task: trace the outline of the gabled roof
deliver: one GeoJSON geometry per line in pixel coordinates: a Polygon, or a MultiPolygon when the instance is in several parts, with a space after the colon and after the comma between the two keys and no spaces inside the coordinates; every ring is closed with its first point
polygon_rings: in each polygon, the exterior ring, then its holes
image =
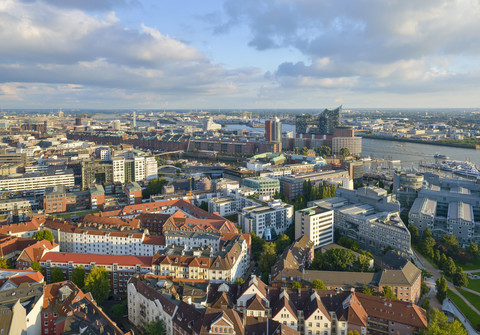
{"type": "Polygon", "coordinates": [[[55,252],[48,252],[41,258],[40,262],[45,262],[49,260],[53,263],[67,263],[71,261],[76,264],[89,264],[92,262],[99,266],[104,265],[110,265],[117,264],[125,266],[131,266],[140,265],[144,267],[151,267],[152,263],[152,257],[146,256],[134,256],[112,255],[90,254],[71,253],[55,252]]]}
{"type": "Polygon", "coordinates": [[[403,285],[406,286],[410,286],[414,284],[417,279],[421,276],[421,270],[414,265],[408,260],[406,264],[401,270],[390,270],[386,269],[381,272],[381,276],[379,281],[379,285],[384,286],[382,285],[399,286],[403,285]]]}

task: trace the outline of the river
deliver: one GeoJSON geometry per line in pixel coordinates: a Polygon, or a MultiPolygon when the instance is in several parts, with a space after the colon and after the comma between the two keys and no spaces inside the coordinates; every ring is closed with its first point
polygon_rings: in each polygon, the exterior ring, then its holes
{"type": "Polygon", "coordinates": [[[434,145],[430,145],[418,143],[402,142],[374,139],[368,139],[364,138],[362,142],[362,156],[369,156],[378,158],[382,158],[394,160],[401,160],[403,166],[406,167],[413,165],[418,165],[420,161],[435,162],[433,155],[437,153],[448,156],[452,160],[456,160],[463,161],[468,160],[480,166],[480,150],[469,149],[434,145]]]}

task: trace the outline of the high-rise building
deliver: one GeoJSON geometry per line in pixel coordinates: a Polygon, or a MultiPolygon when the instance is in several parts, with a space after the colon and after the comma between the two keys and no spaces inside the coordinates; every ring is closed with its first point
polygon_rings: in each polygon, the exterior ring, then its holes
{"type": "Polygon", "coordinates": [[[342,110],[342,105],[337,108],[332,110],[326,109],[322,112],[318,114],[314,115],[307,114],[296,116],[296,134],[308,134],[329,135],[333,135],[334,129],[340,125],[341,123],[340,115],[342,110]]]}
{"type": "Polygon", "coordinates": [[[75,125],[77,126],[81,126],[82,124],[82,119],[80,117],[76,117],[78,118],[75,118],[75,125]]]}
{"type": "Polygon", "coordinates": [[[133,128],[136,129],[136,113],[134,110],[133,115],[133,128]]]}
{"type": "Polygon", "coordinates": [[[334,210],[324,209],[315,206],[301,210],[295,212],[295,238],[298,239],[306,235],[314,244],[314,248],[318,248],[333,243],[334,239],[334,210]]]}
{"type": "Polygon", "coordinates": [[[282,125],[279,119],[275,117],[275,120],[269,120],[265,121],[265,141],[270,142],[281,142],[282,132],[282,125]]]}
{"type": "Polygon", "coordinates": [[[125,183],[125,159],[122,157],[115,157],[113,160],[113,181],[116,182],[125,183]]]}

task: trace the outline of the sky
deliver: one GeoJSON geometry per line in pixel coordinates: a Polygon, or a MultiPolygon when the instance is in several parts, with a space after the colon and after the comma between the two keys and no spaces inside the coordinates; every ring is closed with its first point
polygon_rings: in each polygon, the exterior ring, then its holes
{"type": "Polygon", "coordinates": [[[236,109],[331,108],[341,105],[345,108],[479,108],[480,86],[480,2],[475,0],[188,0],[0,0],[0,109],[9,108],[194,109],[236,109]]]}

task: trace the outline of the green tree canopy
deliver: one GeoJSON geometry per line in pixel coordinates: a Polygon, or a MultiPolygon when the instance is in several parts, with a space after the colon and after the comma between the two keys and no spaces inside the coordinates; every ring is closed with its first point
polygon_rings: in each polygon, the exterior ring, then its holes
{"type": "Polygon", "coordinates": [[[242,285],[246,282],[245,281],[242,277],[238,277],[235,281],[235,284],[238,285],[242,285]]]}
{"type": "Polygon", "coordinates": [[[450,257],[448,257],[447,262],[444,264],[443,269],[446,275],[449,276],[453,276],[457,270],[456,264],[455,264],[454,260],[450,257]]]}
{"type": "Polygon", "coordinates": [[[3,269],[7,269],[11,267],[8,262],[6,258],[1,258],[0,261],[0,268],[3,269]]]}
{"type": "Polygon", "coordinates": [[[85,283],[85,273],[86,273],[83,267],[81,266],[77,267],[72,271],[72,281],[75,285],[81,289],[84,287],[85,283]]]}
{"type": "Polygon", "coordinates": [[[418,243],[419,241],[419,231],[417,227],[415,225],[411,224],[408,227],[409,230],[411,235],[411,239],[414,244],[418,243]]]}
{"type": "Polygon", "coordinates": [[[255,260],[259,260],[260,258],[261,253],[263,252],[263,248],[266,243],[266,241],[260,237],[259,237],[253,232],[251,232],[250,235],[251,235],[252,243],[252,253],[253,257],[255,260]]]}
{"type": "Polygon", "coordinates": [[[293,281],[290,286],[293,289],[298,289],[302,288],[302,284],[301,283],[297,281],[293,281]]]}
{"type": "Polygon", "coordinates": [[[90,292],[95,300],[96,300],[97,304],[101,304],[109,295],[110,291],[110,285],[109,276],[104,267],[93,267],[91,271],[87,276],[85,280],[85,284],[84,289],[85,292],[90,292]]]}
{"type": "Polygon", "coordinates": [[[110,311],[109,316],[113,317],[114,318],[119,319],[121,318],[128,313],[128,307],[126,303],[121,303],[123,304],[117,304],[113,306],[112,307],[110,311]]]}
{"type": "Polygon", "coordinates": [[[460,247],[457,239],[456,236],[447,234],[446,234],[444,236],[443,234],[442,242],[445,246],[447,249],[447,254],[450,256],[454,256],[457,254],[460,247]]]}
{"type": "Polygon", "coordinates": [[[347,335],[360,335],[360,333],[356,330],[352,330],[354,331],[348,331],[347,335]]]}
{"type": "Polygon", "coordinates": [[[325,290],[326,288],[326,287],[322,281],[317,279],[315,279],[312,283],[312,288],[315,289],[320,289],[325,290]]]}
{"type": "Polygon", "coordinates": [[[327,146],[322,146],[318,149],[318,153],[322,156],[324,157],[331,156],[331,148],[327,146]]]}
{"type": "Polygon", "coordinates": [[[350,155],[350,152],[348,148],[341,148],[339,152],[340,155],[345,157],[350,155]]]}
{"type": "Polygon", "coordinates": [[[464,287],[468,286],[468,277],[466,273],[464,272],[463,271],[462,267],[457,267],[455,274],[453,276],[453,282],[455,286],[460,287],[464,287]]]}
{"type": "Polygon", "coordinates": [[[364,284],[360,290],[360,292],[364,294],[373,295],[373,293],[371,289],[364,284]]]}
{"type": "Polygon", "coordinates": [[[443,303],[443,301],[447,296],[448,287],[447,282],[443,274],[441,277],[436,280],[436,287],[437,293],[436,295],[438,300],[442,303],[443,303]]]}
{"type": "Polygon", "coordinates": [[[275,262],[277,254],[276,255],[276,250],[275,243],[266,243],[263,248],[263,252],[260,257],[260,265],[261,269],[265,272],[270,273],[271,269],[275,262]]]}
{"type": "Polygon", "coordinates": [[[475,256],[479,255],[479,248],[477,244],[473,242],[471,242],[469,246],[467,248],[467,252],[473,256],[475,256]]]}
{"type": "Polygon", "coordinates": [[[146,189],[142,191],[142,196],[144,199],[148,198],[152,195],[160,194],[162,191],[163,186],[169,182],[164,178],[156,178],[158,179],[154,179],[149,182],[146,189]]]}
{"type": "Polygon", "coordinates": [[[383,288],[382,292],[382,296],[384,296],[384,297],[397,300],[398,299],[392,290],[390,286],[386,285],[383,288]]]}
{"type": "Polygon", "coordinates": [[[165,327],[164,323],[160,320],[160,321],[149,323],[145,325],[145,330],[143,334],[146,335],[164,335],[165,333],[165,327]]]}
{"type": "Polygon", "coordinates": [[[39,230],[41,231],[37,231],[32,237],[40,241],[43,240],[47,240],[51,242],[55,241],[52,233],[50,230],[39,230]]]}
{"type": "Polygon", "coordinates": [[[54,283],[61,282],[65,280],[65,277],[61,269],[57,267],[55,267],[51,270],[50,277],[50,283],[54,283]]]}
{"type": "Polygon", "coordinates": [[[458,335],[467,335],[467,331],[459,321],[455,319],[451,322],[448,322],[447,316],[439,310],[435,309],[431,309],[429,316],[429,323],[427,328],[422,330],[419,334],[426,335],[449,335],[453,334],[458,335]]]}
{"type": "Polygon", "coordinates": [[[432,234],[430,229],[429,228],[428,226],[423,232],[422,237],[424,241],[426,239],[424,238],[431,237],[432,237],[432,234]]]}
{"type": "Polygon", "coordinates": [[[38,263],[40,262],[34,261],[31,266],[32,270],[39,271],[43,270],[42,269],[41,265],[38,263]]]}
{"type": "Polygon", "coordinates": [[[275,242],[276,247],[276,251],[277,255],[282,253],[291,243],[291,241],[289,237],[285,234],[280,234],[278,238],[275,242]]]}

